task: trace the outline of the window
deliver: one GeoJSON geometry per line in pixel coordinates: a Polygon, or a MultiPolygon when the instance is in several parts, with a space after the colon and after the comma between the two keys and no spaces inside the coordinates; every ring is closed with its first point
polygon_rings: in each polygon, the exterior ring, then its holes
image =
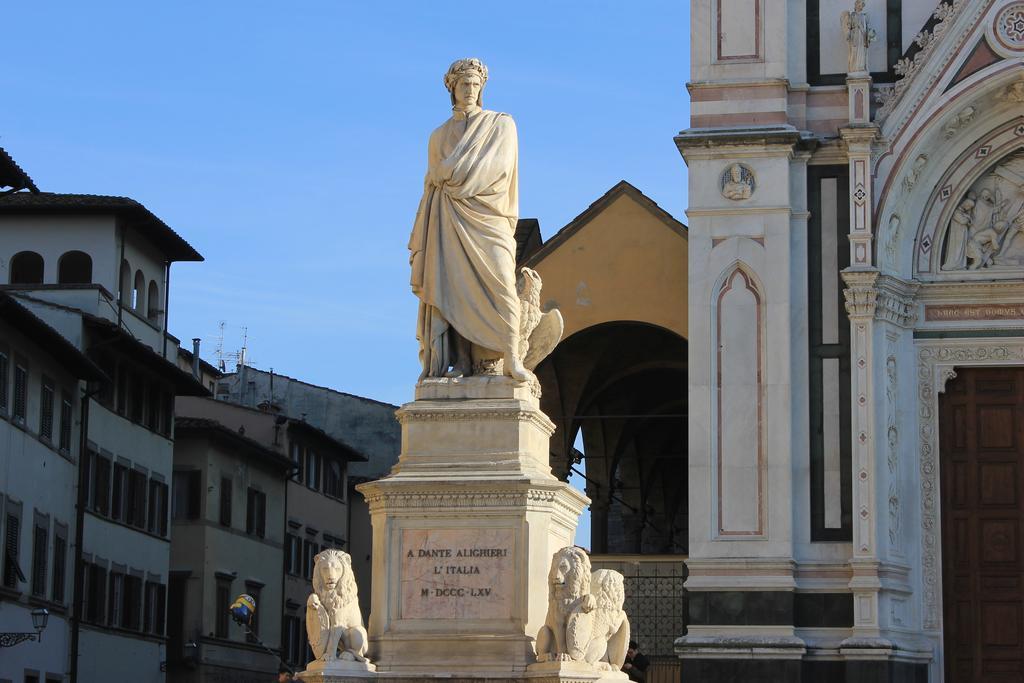
{"type": "Polygon", "coordinates": [[[66,572],[67,537],[67,527],[58,523],[55,527],[53,557],[52,590],[52,600],[57,603],[63,603],[65,594],[66,572]]]}
{"type": "Polygon", "coordinates": [[[302,446],[296,442],[292,442],[290,448],[290,456],[295,466],[295,469],[292,475],[292,479],[297,482],[302,483],[304,480],[304,450],[302,446]]]}
{"type": "Polygon", "coordinates": [[[301,622],[298,617],[290,616],[285,616],[284,621],[283,648],[282,659],[290,664],[295,665],[299,663],[298,661],[301,651],[301,622]]]}
{"type": "Polygon", "coordinates": [[[24,683],[40,683],[39,674],[32,672],[26,672],[24,675],[24,683]]]}
{"type": "Polygon", "coordinates": [[[141,313],[142,310],[145,286],[145,278],[141,270],[137,270],[134,279],[134,285],[131,296],[131,306],[133,310],[141,313]]]}
{"type": "Polygon", "coordinates": [[[27,412],[27,398],[28,376],[28,369],[20,365],[16,365],[14,373],[14,388],[13,411],[12,415],[15,421],[23,425],[25,424],[27,412]]]}
{"type": "Polygon", "coordinates": [[[24,582],[26,579],[20,567],[19,553],[20,539],[20,527],[21,523],[20,510],[8,510],[6,517],[6,530],[4,548],[3,584],[5,588],[16,589],[19,581],[24,582]]]}
{"type": "Polygon", "coordinates": [[[126,501],[128,484],[127,479],[128,469],[126,465],[121,463],[115,463],[113,467],[113,481],[111,495],[111,499],[110,516],[114,519],[121,521],[126,521],[126,501]]]}
{"type": "Polygon", "coordinates": [[[108,573],[106,568],[97,564],[90,564],[87,568],[86,608],[84,611],[86,620],[95,624],[103,624],[105,620],[106,599],[108,580],[108,573]]]}
{"type": "Polygon", "coordinates": [[[130,380],[130,394],[129,399],[130,415],[130,419],[135,422],[141,423],[143,418],[145,406],[145,380],[140,374],[133,374],[130,380]]]}
{"type": "Polygon", "coordinates": [[[123,626],[124,606],[124,596],[125,576],[122,572],[114,571],[109,572],[109,586],[107,612],[108,616],[108,625],[116,627],[123,626]]]}
{"type": "Polygon", "coordinates": [[[41,384],[40,401],[40,412],[39,433],[40,437],[52,441],[53,433],[55,392],[52,382],[44,377],[41,384]]]}
{"type": "Polygon", "coordinates": [[[49,520],[45,517],[37,517],[35,522],[33,536],[33,563],[31,589],[32,595],[39,597],[45,597],[46,593],[47,566],[48,554],[49,520]]]}
{"type": "Polygon", "coordinates": [[[61,399],[60,426],[58,445],[59,450],[64,453],[70,453],[71,445],[73,413],[72,398],[70,393],[66,391],[62,391],[61,399]]]}
{"type": "Polygon", "coordinates": [[[148,515],[148,524],[147,528],[149,532],[162,536],[166,536],[167,532],[167,484],[152,478],[149,482],[148,515]]]}
{"type": "Polygon", "coordinates": [[[303,541],[304,550],[303,557],[303,574],[306,579],[312,579],[313,571],[315,563],[314,559],[319,550],[318,544],[308,540],[303,541]]]}
{"type": "Polygon", "coordinates": [[[122,260],[119,283],[120,289],[118,295],[119,300],[123,306],[129,306],[131,299],[131,267],[127,260],[122,260]]]}
{"type": "Polygon", "coordinates": [[[174,396],[169,392],[163,392],[163,397],[161,403],[161,416],[160,433],[166,436],[170,436],[174,419],[174,396]]]}
{"type": "Polygon", "coordinates": [[[146,413],[145,426],[149,429],[155,431],[159,428],[160,410],[160,385],[156,382],[150,382],[148,389],[148,395],[146,403],[146,413]]]}
{"type": "Polygon", "coordinates": [[[260,538],[264,538],[265,534],[266,504],[266,494],[251,487],[248,489],[247,510],[247,520],[246,531],[250,534],[254,534],[260,538]]]}
{"type": "Polygon", "coordinates": [[[117,384],[116,389],[116,411],[123,416],[127,414],[128,398],[128,368],[123,364],[118,364],[117,369],[116,380],[117,384]]]}
{"type": "Polygon", "coordinates": [[[146,501],[147,479],[145,472],[133,470],[128,473],[127,501],[126,508],[127,516],[125,521],[129,524],[142,529],[146,528],[146,501]]]}
{"type": "Polygon", "coordinates": [[[232,518],[232,479],[229,477],[222,477],[220,488],[220,524],[224,526],[230,527],[232,518]]]}
{"type": "Polygon", "coordinates": [[[81,251],[69,251],[61,256],[58,265],[58,284],[87,284],[92,282],[92,261],[89,255],[81,251]]]}
{"type": "Polygon", "coordinates": [[[160,308],[159,291],[158,286],[155,280],[151,280],[148,287],[147,306],[147,316],[149,320],[155,324],[159,322],[161,312],[160,308]]]}
{"type": "Polygon", "coordinates": [[[215,636],[219,638],[229,638],[229,610],[231,603],[231,578],[224,575],[218,575],[216,581],[216,611],[215,636]]]}
{"type": "Polygon", "coordinates": [[[174,471],[173,476],[173,488],[172,515],[175,520],[198,519],[201,513],[201,473],[198,469],[189,471],[174,471]]]}
{"type": "MultiPolygon", "coordinates": [[[[249,631],[247,634],[247,642],[258,642],[255,636],[259,636],[259,610],[254,610],[249,627],[249,631]]],[[[256,605],[261,604],[260,592],[263,585],[264,584],[246,581],[246,593],[252,597],[256,605]]]]}
{"type": "Polygon", "coordinates": [[[97,364],[103,372],[109,379],[102,381],[100,388],[100,392],[97,397],[98,402],[109,409],[113,410],[115,405],[115,390],[117,374],[117,365],[113,358],[108,354],[104,353],[97,353],[92,355],[97,364]]]}
{"type": "Polygon", "coordinates": [[[0,414],[6,414],[9,408],[8,398],[9,394],[8,383],[9,385],[9,355],[4,351],[0,351],[0,414]]]}
{"type": "Polygon", "coordinates": [[[124,590],[123,609],[121,621],[121,625],[125,628],[133,630],[141,630],[141,624],[142,605],[143,591],[143,581],[141,577],[129,575],[124,577],[124,590]]]}
{"type": "Polygon", "coordinates": [[[325,472],[324,479],[324,494],[339,499],[344,499],[345,488],[344,483],[344,464],[339,460],[333,457],[326,460],[324,468],[325,472]]]}
{"type": "Polygon", "coordinates": [[[307,487],[316,490],[320,489],[320,460],[319,455],[315,453],[312,449],[306,449],[306,453],[305,482],[307,487]]]}
{"type": "Polygon", "coordinates": [[[10,263],[10,284],[43,284],[44,262],[42,256],[37,253],[29,251],[22,251],[13,256],[10,263]]]}
{"type": "Polygon", "coordinates": [[[111,460],[103,455],[95,454],[94,461],[95,465],[92,469],[94,479],[91,484],[92,500],[93,511],[106,516],[109,512],[111,479],[111,460]]]}
{"type": "Polygon", "coordinates": [[[166,586],[157,582],[147,581],[145,585],[145,601],[143,630],[147,633],[162,636],[165,631],[166,586]]]}
{"type": "Polygon", "coordinates": [[[291,575],[298,576],[302,575],[302,539],[292,534],[286,534],[285,572],[291,575]]]}

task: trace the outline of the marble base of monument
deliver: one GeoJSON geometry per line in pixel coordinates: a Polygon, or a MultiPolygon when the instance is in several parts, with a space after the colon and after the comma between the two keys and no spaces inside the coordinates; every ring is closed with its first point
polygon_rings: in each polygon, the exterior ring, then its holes
{"type": "Polygon", "coordinates": [[[368,662],[363,662],[339,660],[328,663],[317,661],[310,662],[307,666],[306,670],[296,675],[300,680],[312,683],[342,683],[353,680],[363,680],[377,677],[375,664],[368,662]]]}
{"type": "Polygon", "coordinates": [[[498,375],[454,379],[432,378],[419,383],[415,399],[397,412],[402,428],[402,453],[390,476],[358,486],[369,506],[373,529],[373,582],[369,624],[370,656],[382,678],[523,679],[528,666],[535,663],[534,640],[545,619],[549,592],[547,576],[553,552],[572,543],[578,517],[590,500],[551,474],[548,459],[553,423],[540,411],[535,386],[498,375]]]}

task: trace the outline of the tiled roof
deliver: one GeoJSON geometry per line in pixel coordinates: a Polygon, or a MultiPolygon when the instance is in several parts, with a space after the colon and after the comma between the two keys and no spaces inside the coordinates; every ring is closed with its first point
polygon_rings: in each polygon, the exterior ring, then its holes
{"type": "Polygon", "coordinates": [[[102,370],[61,334],[8,294],[0,292],[0,320],[4,320],[37,345],[37,348],[47,353],[77,377],[88,380],[109,380],[102,370]]]}
{"type": "Polygon", "coordinates": [[[594,218],[620,196],[625,195],[630,197],[675,232],[685,238],[687,234],[687,227],[673,217],[656,203],[627,181],[622,180],[591,204],[588,208],[560,230],[539,248],[524,259],[527,266],[533,267],[594,218]]]}
{"type": "Polygon", "coordinates": [[[140,203],[127,197],[81,194],[72,194],[41,192],[18,192],[0,195],[0,214],[113,214],[125,219],[127,227],[134,229],[157,246],[173,261],[203,261],[203,257],[177,233],[140,203]]]}
{"type": "Polygon", "coordinates": [[[27,189],[38,193],[38,189],[25,171],[21,169],[11,156],[0,146],[0,188],[7,187],[14,191],[18,190],[27,189]]]}
{"type": "Polygon", "coordinates": [[[293,467],[293,463],[287,457],[268,448],[239,432],[235,431],[213,419],[205,418],[175,416],[175,435],[179,436],[189,432],[204,432],[218,438],[222,439],[232,446],[245,448],[252,454],[262,458],[269,464],[289,472],[293,467]]]}

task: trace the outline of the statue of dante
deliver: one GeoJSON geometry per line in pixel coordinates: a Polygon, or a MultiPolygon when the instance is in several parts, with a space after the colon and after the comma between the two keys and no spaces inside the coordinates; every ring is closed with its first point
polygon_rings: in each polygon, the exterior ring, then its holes
{"type": "Polygon", "coordinates": [[[516,288],[514,232],[518,218],[517,133],[512,117],[506,114],[482,109],[482,91],[488,77],[487,67],[474,58],[454,61],[443,78],[453,106],[453,116],[431,134],[428,146],[428,166],[424,189],[409,244],[412,290],[420,300],[417,335],[423,372],[419,378],[493,372],[503,364],[503,373],[521,381],[531,377],[520,356],[520,302],[516,288]]]}

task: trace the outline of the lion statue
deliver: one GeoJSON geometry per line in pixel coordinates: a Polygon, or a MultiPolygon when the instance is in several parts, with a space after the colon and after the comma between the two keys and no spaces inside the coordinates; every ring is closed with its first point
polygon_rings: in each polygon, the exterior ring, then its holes
{"type": "Polygon", "coordinates": [[[357,597],[357,587],[351,565],[351,557],[339,549],[327,549],[316,555],[312,581],[313,591],[307,600],[306,623],[309,644],[318,662],[325,664],[341,661],[360,662],[371,666],[365,655],[368,644],[367,632],[364,627],[357,597]]]}
{"type": "Polygon", "coordinates": [[[586,654],[586,661],[600,669],[612,671],[620,671],[624,663],[630,638],[630,627],[627,616],[623,608],[625,599],[624,578],[621,573],[608,569],[598,569],[592,573],[591,582],[596,603],[591,631],[591,637],[586,654]]]}
{"type": "Polygon", "coordinates": [[[576,547],[564,547],[554,554],[548,577],[549,585],[549,604],[544,626],[539,631],[536,643],[538,662],[567,661],[585,661],[591,638],[596,601],[591,592],[591,564],[586,551],[576,547]]]}

